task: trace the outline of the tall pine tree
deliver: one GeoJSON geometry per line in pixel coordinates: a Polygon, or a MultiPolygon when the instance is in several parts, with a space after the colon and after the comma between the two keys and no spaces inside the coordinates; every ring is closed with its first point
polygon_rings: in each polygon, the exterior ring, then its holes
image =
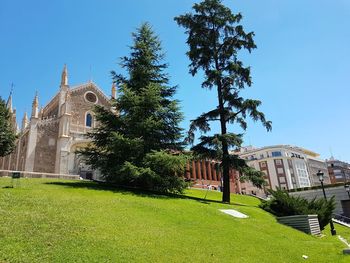
{"type": "Polygon", "coordinates": [[[179,102],[173,98],[177,88],[169,86],[168,75],[163,71],[168,67],[163,61],[164,57],[159,40],[148,23],[144,23],[136,32],[132,34],[133,40],[130,55],[121,59],[121,65],[126,71],[126,75],[118,74],[112,70],[113,81],[118,84],[119,97],[115,100],[112,110],[101,107],[96,107],[96,116],[99,126],[89,135],[93,142],[89,147],[82,151],[88,162],[92,167],[100,170],[106,179],[125,185],[163,191],[180,191],[185,185],[182,178],[177,176],[184,172],[185,161],[184,157],[171,155],[169,151],[182,150],[182,130],[179,125],[183,117],[179,109],[179,102]]]}
{"type": "Polygon", "coordinates": [[[121,66],[127,70],[128,77],[112,72],[113,77],[120,87],[121,95],[117,102],[119,112],[119,116],[123,121],[125,132],[130,138],[142,138],[144,155],[152,150],[171,149],[177,149],[181,148],[180,140],[182,136],[182,129],[178,126],[183,117],[179,110],[179,106],[178,102],[172,98],[176,91],[176,87],[170,87],[168,84],[168,75],[163,71],[167,68],[167,64],[163,63],[164,56],[159,39],[152,30],[149,24],[145,23],[132,35],[134,43],[131,49],[130,57],[122,57],[121,66]]]}
{"type": "Polygon", "coordinates": [[[205,79],[201,87],[217,90],[217,107],[201,115],[191,123],[188,139],[192,143],[194,139],[194,132],[198,129],[204,133],[210,132],[210,122],[216,121],[220,122],[221,133],[210,136],[200,136],[200,142],[192,149],[202,154],[221,159],[223,174],[223,202],[230,202],[229,168],[232,167],[239,170],[255,182],[262,182],[261,173],[252,171],[237,155],[229,155],[229,149],[241,147],[242,135],[228,131],[228,124],[237,124],[244,130],[248,129],[246,120],[249,116],[255,121],[261,121],[267,130],[271,130],[271,122],[266,120],[264,114],[257,109],[261,102],[257,100],[245,99],[239,94],[247,86],[251,86],[250,68],[244,66],[238,57],[238,52],[243,49],[250,51],[257,47],[253,40],[254,32],[246,33],[239,23],[242,18],[241,14],[233,14],[230,9],[223,5],[220,0],[205,0],[193,6],[194,12],[176,17],[175,20],[178,24],[186,29],[189,50],[187,54],[191,62],[189,66],[191,75],[196,75],[199,70],[203,70],[205,79]]]}

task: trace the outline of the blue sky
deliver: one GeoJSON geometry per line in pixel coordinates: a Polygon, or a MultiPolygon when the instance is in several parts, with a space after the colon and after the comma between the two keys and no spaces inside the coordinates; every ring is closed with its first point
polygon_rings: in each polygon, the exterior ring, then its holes
{"type": "MultiPolygon", "coordinates": [[[[180,101],[186,118],[182,125],[187,130],[190,120],[215,106],[216,98],[214,92],[200,89],[201,75],[194,77],[188,74],[188,66],[186,38],[182,29],[173,21],[173,17],[188,12],[195,1],[191,0],[93,0],[34,0],[30,1],[0,0],[0,96],[6,99],[10,91],[10,83],[15,84],[13,101],[20,121],[25,111],[30,112],[32,100],[36,90],[39,92],[40,103],[45,105],[59,89],[60,76],[64,63],[68,65],[69,81],[71,85],[87,82],[91,78],[108,94],[110,94],[111,80],[109,72],[113,70],[119,71],[118,58],[128,54],[131,41],[131,33],[143,22],[149,22],[161,39],[169,67],[168,71],[171,77],[171,84],[179,86],[177,97],[180,101]]],[[[245,64],[252,67],[253,86],[244,92],[247,97],[259,99],[263,102],[261,109],[273,123],[273,132],[267,133],[259,123],[250,123],[245,136],[245,144],[260,146],[279,144],[291,144],[301,146],[320,153],[322,158],[329,158],[331,150],[336,158],[350,161],[349,121],[350,45],[350,2],[346,0],[291,0],[287,1],[271,0],[228,0],[223,2],[235,12],[241,12],[244,18],[242,22],[247,31],[254,31],[256,35],[255,40],[258,47],[251,55],[243,51],[240,55],[245,64]]],[[[241,132],[236,127],[230,127],[230,131],[241,132]]]]}

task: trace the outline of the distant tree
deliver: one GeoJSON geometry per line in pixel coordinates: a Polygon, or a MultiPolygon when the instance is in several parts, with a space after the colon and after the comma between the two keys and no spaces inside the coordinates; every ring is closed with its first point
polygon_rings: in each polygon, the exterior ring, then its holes
{"type": "Polygon", "coordinates": [[[255,121],[261,121],[268,131],[271,130],[271,122],[266,120],[264,114],[258,110],[261,101],[243,98],[240,94],[242,90],[251,85],[250,68],[244,66],[238,57],[238,51],[245,49],[250,52],[257,47],[253,40],[254,32],[246,33],[239,23],[242,18],[241,14],[233,14],[230,9],[223,5],[220,0],[206,0],[193,6],[194,12],[176,17],[175,20],[178,24],[186,29],[187,41],[189,48],[187,54],[190,60],[189,71],[194,77],[200,69],[204,71],[205,80],[202,84],[203,88],[216,89],[218,101],[217,107],[203,114],[191,122],[188,134],[188,141],[193,143],[196,129],[206,133],[210,131],[210,123],[218,120],[220,124],[221,133],[210,136],[201,136],[197,145],[192,149],[201,154],[221,159],[223,174],[223,202],[230,202],[230,194],[229,171],[230,167],[243,171],[246,170],[248,176],[257,179],[256,183],[262,182],[260,172],[255,172],[250,168],[236,155],[229,155],[230,148],[240,147],[242,140],[242,134],[228,132],[228,124],[238,124],[243,130],[247,130],[247,117],[251,118],[255,121]]]}
{"type": "Polygon", "coordinates": [[[149,24],[145,23],[132,35],[133,41],[130,56],[121,58],[121,66],[126,69],[127,77],[112,71],[113,81],[119,85],[119,96],[113,103],[113,109],[108,109],[98,106],[95,111],[99,126],[95,129],[89,135],[93,142],[90,146],[81,152],[87,159],[88,164],[100,170],[107,180],[124,185],[171,192],[181,191],[185,186],[183,179],[176,175],[182,175],[185,162],[184,156],[174,156],[170,152],[182,150],[182,130],[179,125],[183,117],[179,109],[179,102],[173,98],[177,88],[168,85],[168,76],[163,72],[168,66],[162,62],[164,57],[159,40],[152,30],[149,24]],[[156,163],[164,163],[164,171],[159,168],[154,168],[156,163]]]}
{"type": "Polygon", "coordinates": [[[15,144],[16,136],[13,128],[11,122],[11,114],[9,110],[6,105],[5,101],[0,97],[0,155],[1,157],[5,156],[9,154],[14,150],[15,144]]]}

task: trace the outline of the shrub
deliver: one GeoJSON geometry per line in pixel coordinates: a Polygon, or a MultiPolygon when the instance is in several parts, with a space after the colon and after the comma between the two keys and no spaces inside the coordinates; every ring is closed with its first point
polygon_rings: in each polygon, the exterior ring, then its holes
{"type": "Polygon", "coordinates": [[[330,222],[335,205],[334,196],[329,200],[327,202],[324,198],[318,199],[315,198],[310,201],[304,198],[291,196],[286,191],[279,189],[275,190],[269,190],[272,196],[271,200],[263,201],[260,205],[260,207],[276,216],[287,216],[298,215],[317,214],[319,220],[321,231],[330,222]]]}

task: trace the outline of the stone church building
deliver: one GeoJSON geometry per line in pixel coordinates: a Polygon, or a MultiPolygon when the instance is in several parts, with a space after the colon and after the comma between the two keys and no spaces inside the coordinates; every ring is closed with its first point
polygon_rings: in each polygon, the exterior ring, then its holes
{"type": "MultiPolygon", "coordinates": [[[[22,121],[22,125],[18,137],[16,148],[13,153],[0,159],[0,170],[7,170],[33,172],[63,174],[77,174],[85,178],[91,178],[94,174],[75,152],[79,148],[86,146],[89,141],[85,134],[96,125],[92,108],[96,105],[101,105],[105,107],[111,107],[110,100],[95,83],[90,82],[72,87],[68,85],[68,75],[66,65],[62,73],[61,82],[58,93],[51,99],[47,105],[39,109],[39,104],[38,93],[34,97],[30,119],[25,114],[22,121]]],[[[16,111],[12,109],[12,95],[10,95],[7,105],[12,114],[13,127],[17,127],[16,120],[16,111]]],[[[116,88],[114,84],[112,87],[112,98],[116,97],[116,88]]]]}

